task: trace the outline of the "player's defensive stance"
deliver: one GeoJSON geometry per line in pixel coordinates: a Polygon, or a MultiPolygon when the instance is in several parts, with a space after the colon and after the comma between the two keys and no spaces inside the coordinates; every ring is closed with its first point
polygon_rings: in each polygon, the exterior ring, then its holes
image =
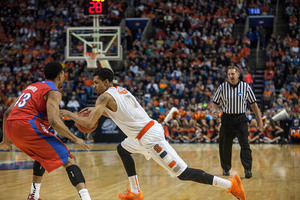
{"type": "Polygon", "coordinates": [[[175,175],[181,180],[187,180],[218,186],[227,189],[238,199],[246,200],[245,193],[240,179],[238,175],[233,177],[228,180],[211,175],[199,169],[189,168],[185,162],[181,159],[175,151],[164,138],[164,131],[162,125],[156,121],[151,119],[132,94],[122,87],[113,87],[112,83],[114,76],[112,71],[106,68],[96,69],[94,76],[94,87],[96,92],[99,96],[94,107],[85,108],[82,112],[90,112],[89,117],[80,117],[76,114],[65,110],[61,110],[61,114],[72,119],[77,123],[82,125],[88,128],[92,128],[97,122],[99,118],[103,115],[111,118],[128,137],[116,148],[123,162],[126,171],[128,175],[131,188],[125,193],[116,195],[123,200],[144,200],[143,195],[140,189],[136,172],[134,160],[131,155],[133,153],[142,153],[148,160],[152,158],[160,165],[175,175]]]}
{"type": "Polygon", "coordinates": [[[64,72],[60,63],[52,61],[46,64],[44,71],[46,80],[29,85],[25,89],[18,99],[11,105],[5,113],[3,121],[3,141],[0,145],[0,148],[12,150],[11,142],[22,151],[35,160],[33,166],[33,182],[31,188],[31,192],[27,199],[30,200],[39,200],[39,192],[42,179],[45,169],[50,172],[62,166],[66,168],[70,181],[77,190],[82,200],[91,200],[88,191],[85,187],[85,179],[80,169],[76,164],[75,159],[70,153],[66,147],[58,137],[47,130],[50,125],[60,134],[66,137],[87,150],[88,147],[83,140],[73,135],[60,118],[59,111],[59,104],[62,98],[59,89],[62,87],[64,79],[64,72]]]}

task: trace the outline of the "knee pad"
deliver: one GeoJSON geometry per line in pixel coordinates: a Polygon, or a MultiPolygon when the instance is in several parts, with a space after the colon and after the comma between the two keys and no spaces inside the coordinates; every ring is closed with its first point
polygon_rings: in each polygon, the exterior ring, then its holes
{"type": "Polygon", "coordinates": [[[121,145],[120,143],[117,147],[117,151],[121,158],[124,157],[129,156],[132,154],[129,152],[121,146],[121,145]]]}
{"type": "Polygon", "coordinates": [[[38,176],[43,176],[43,175],[45,171],[45,170],[41,164],[39,162],[35,161],[34,160],[33,169],[33,175],[38,176]]]}
{"type": "Polygon", "coordinates": [[[68,174],[70,180],[73,186],[75,186],[80,183],[85,183],[85,180],[83,175],[80,169],[77,165],[72,165],[68,167],[67,166],[66,170],[68,174]]]}
{"type": "Polygon", "coordinates": [[[181,180],[187,180],[194,181],[199,183],[208,184],[212,185],[213,181],[213,176],[209,174],[208,174],[202,170],[199,169],[187,168],[182,174],[177,177],[181,180]]]}

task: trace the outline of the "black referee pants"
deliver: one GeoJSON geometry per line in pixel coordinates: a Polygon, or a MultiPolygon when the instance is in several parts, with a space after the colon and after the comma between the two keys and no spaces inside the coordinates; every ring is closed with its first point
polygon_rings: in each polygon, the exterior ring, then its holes
{"type": "Polygon", "coordinates": [[[231,169],[232,148],[233,140],[237,136],[241,149],[240,156],[242,164],[245,170],[251,170],[252,166],[252,158],[250,146],[248,141],[248,137],[249,133],[248,130],[248,121],[245,114],[227,114],[223,113],[221,120],[221,124],[219,140],[219,150],[222,169],[228,171],[231,169]]]}

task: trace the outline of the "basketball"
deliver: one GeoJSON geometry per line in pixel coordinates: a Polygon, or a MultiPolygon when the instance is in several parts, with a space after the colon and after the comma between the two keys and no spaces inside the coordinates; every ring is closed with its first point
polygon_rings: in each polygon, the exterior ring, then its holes
{"type": "MultiPolygon", "coordinates": [[[[95,130],[98,126],[98,122],[97,122],[94,127],[90,129],[83,126],[79,124],[75,123],[76,126],[81,132],[86,133],[90,133],[94,131],[95,131],[95,130]]],[[[87,117],[89,116],[89,112],[82,112],[78,114],[79,116],[83,117],[87,117]]]]}

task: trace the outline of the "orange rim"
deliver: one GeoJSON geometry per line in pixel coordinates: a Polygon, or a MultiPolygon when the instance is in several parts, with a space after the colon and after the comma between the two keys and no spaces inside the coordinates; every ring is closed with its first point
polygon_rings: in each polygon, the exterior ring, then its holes
{"type": "Polygon", "coordinates": [[[93,59],[96,58],[96,57],[98,54],[99,53],[87,52],[85,53],[84,54],[84,55],[89,57],[93,59]]]}

